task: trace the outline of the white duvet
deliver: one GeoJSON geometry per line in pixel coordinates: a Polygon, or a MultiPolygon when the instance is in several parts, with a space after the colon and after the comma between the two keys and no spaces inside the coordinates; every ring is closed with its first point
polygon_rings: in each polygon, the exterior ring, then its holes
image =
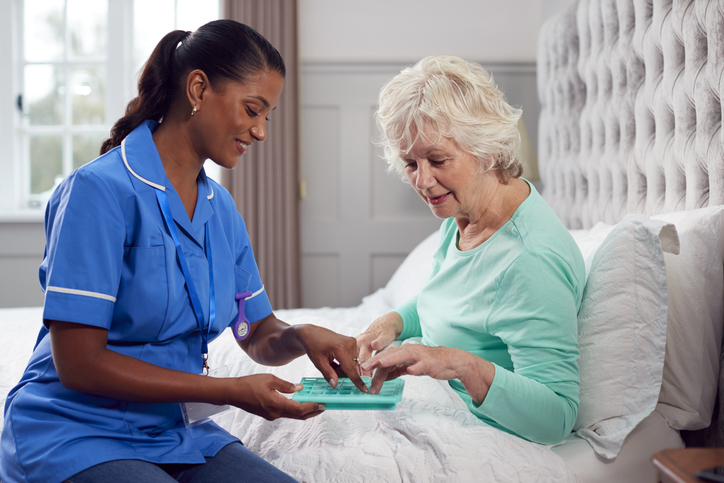
{"type": "MultiPolygon", "coordinates": [[[[216,422],[240,438],[245,445],[266,460],[303,482],[562,482],[577,481],[576,477],[563,460],[546,446],[528,442],[486,425],[470,414],[458,396],[444,383],[425,377],[407,377],[402,400],[394,411],[329,411],[307,421],[279,420],[271,422],[237,409],[215,416],[216,422]]],[[[41,308],[0,310],[0,328],[2,332],[0,374],[0,400],[3,406],[7,393],[20,377],[30,354],[40,324],[41,308]]],[[[277,317],[292,323],[315,323],[349,335],[356,335],[376,316],[390,309],[383,294],[379,292],[366,298],[360,306],[353,308],[278,311],[277,317]]],[[[286,366],[271,368],[254,363],[239,349],[230,333],[226,333],[210,345],[210,361],[213,367],[227,365],[232,375],[271,372],[287,381],[298,382],[303,377],[320,375],[307,358],[301,358],[286,366]]]]}

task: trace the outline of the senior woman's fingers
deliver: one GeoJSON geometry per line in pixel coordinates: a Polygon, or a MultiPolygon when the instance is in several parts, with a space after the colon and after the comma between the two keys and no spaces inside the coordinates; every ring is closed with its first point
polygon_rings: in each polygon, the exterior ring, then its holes
{"type": "MultiPolygon", "coordinates": [[[[435,379],[444,380],[456,379],[471,366],[469,360],[471,356],[468,352],[458,349],[443,347],[431,347],[419,344],[409,344],[396,348],[391,348],[374,357],[372,361],[376,367],[390,367],[397,366],[405,374],[418,376],[423,375],[429,376],[435,379]]],[[[363,370],[369,366],[363,365],[363,370]]]]}
{"type": "Polygon", "coordinates": [[[395,340],[397,335],[394,331],[390,330],[380,331],[376,338],[372,341],[371,346],[375,351],[384,350],[395,340]]]}
{"type": "Polygon", "coordinates": [[[410,351],[405,346],[388,348],[384,351],[378,353],[368,360],[362,363],[361,368],[362,370],[369,371],[379,368],[388,368],[400,364],[415,362],[410,357],[410,351]]]}
{"type": "MultiPolygon", "coordinates": [[[[397,337],[401,332],[403,327],[401,317],[396,312],[389,312],[373,321],[367,329],[356,337],[357,342],[359,349],[359,362],[363,363],[372,357],[375,351],[380,351],[386,349],[397,337]]],[[[363,370],[363,373],[367,372],[363,370]]]]}
{"type": "Polygon", "coordinates": [[[356,340],[358,349],[358,361],[362,363],[370,359],[372,356],[373,348],[372,350],[371,344],[374,340],[374,336],[368,332],[364,332],[356,336],[356,340]]]}
{"type": "Polygon", "coordinates": [[[406,370],[407,366],[396,366],[392,368],[378,368],[375,372],[370,383],[370,394],[378,394],[382,387],[384,382],[390,380],[395,379],[406,374],[406,370]]]}
{"type": "Polygon", "coordinates": [[[408,357],[407,352],[403,347],[397,348],[389,348],[382,352],[377,354],[369,360],[364,362],[361,366],[362,371],[370,372],[375,370],[370,384],[370,394],[378,394],[384,382],[401,376],[406,374],[407,361],[408,357]]]}
{"type": "Polygon", "coordinates": [[[372,358],[375,351],[376,350],[373,345],[377,339],[376,333],[364,332],[356,337],[359,352],[358,357],[358,361],[360,365],[360,376],[367,377],[371,376],[371,371],[362,369],[361,365],[372,358]]]}
{"type": "Polygon", "coordinates": [[[381,367],[376,370],[374,374],[370,383],[370,394],[378,394],[381,389],[384,382],[388,380],[388,376],[392,369],[393,368],[381,367]]]}

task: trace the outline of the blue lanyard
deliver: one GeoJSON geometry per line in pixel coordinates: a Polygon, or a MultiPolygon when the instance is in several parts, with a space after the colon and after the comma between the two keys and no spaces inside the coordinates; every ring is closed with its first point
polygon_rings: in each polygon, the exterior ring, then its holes
{"type": "Polygon", "coordinates": [[[187,288],[191,302],[199,327],[201,335],[202,343],[201,349],[203,362],[203,373],[208,374],[208,339],[210,331],[215,319],[215,297],[211,243],[210,238],[208,222],[205,225],[205,250],[209,268],[210,299],[209,322],[207,329],[204,332],[204,317],[200,301],[191,276],[175,226],[166,194],[163,190],[156,189],[155,192],[166,224],[175,244],[177,254],[186,283],[187,288]]]}

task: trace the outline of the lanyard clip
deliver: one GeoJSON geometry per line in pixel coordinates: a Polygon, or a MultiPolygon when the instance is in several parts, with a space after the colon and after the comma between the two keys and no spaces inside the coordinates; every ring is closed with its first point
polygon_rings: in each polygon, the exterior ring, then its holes
{"type": "Polygon", "coordinates": [[[208,357],[208,353],[203,353],[202,356],[203,362],[202,371],[202,375],[208,375],[209,373],[208,357]]]}

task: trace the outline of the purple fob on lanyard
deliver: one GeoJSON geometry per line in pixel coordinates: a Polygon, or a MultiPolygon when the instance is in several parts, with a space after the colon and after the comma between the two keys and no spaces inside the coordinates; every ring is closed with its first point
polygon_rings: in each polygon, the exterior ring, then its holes
{"type": "Polygon", "coordinates": [[[250,332],[250,325],[248,320],[245,315],[244,306],[245,300],[252,295],[251,290],[235,294],[235,300],[238,300],[238,317],[233,327],[233,332],[234,336],[237,340],[241,341],[247,338],[250,332]]]}

